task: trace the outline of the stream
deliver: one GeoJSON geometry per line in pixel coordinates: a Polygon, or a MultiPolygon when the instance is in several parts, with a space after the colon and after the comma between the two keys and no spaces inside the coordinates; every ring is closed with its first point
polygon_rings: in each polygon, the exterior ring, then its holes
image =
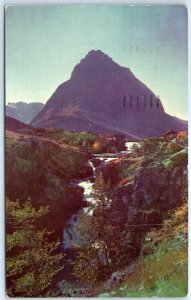
{"type": "Polygon", "coordinates": [[[95,182],[96,173],[96,169],[93,164],[92,159],[96,158],[100,160],[102,165],[114,160],[118,159],[121,155],[125,154],[132,153],[134,144],[139,146],[139,143],[135,142],[127,142],[125,143],[126,149],[127,150],[116,153],[112,153],[94,154],[93,158],[92,158],[88,161],[88,165],[92,167],[93,172],[93,176],[82,180],[76,181],[75,182],[77,185],[84,188],[84,194],[83,199],[87,204],[87,207],[85,207],[79,210],[74,214],[64,223],[63,236],[63,248],[66,249],[72,249],[73,245],[74,244],[78,242],[80,237],[79,233],[77,229],[80,221],[80,218],[81,214],[87,214],[92,215],[93,211],[92,207],[88,205],[88,204],[95,203],[95,200],[92,195],[94,180],[95,182]]]}

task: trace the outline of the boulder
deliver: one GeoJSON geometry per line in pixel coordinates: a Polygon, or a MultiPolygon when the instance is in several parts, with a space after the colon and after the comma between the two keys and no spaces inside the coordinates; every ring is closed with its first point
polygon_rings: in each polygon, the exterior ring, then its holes
{"type": "Polygon", "coordinates": [[[97,158],[92,158],[91,161],[93,165],[95,168],[99,166],[101,164],[101,160],[97,158]]]}

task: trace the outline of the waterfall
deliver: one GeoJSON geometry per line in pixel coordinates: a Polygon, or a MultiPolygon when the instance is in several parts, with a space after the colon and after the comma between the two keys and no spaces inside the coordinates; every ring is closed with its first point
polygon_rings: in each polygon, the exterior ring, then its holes
{"type": "MultiPolygon", "coordinates": [[[[66,224],[66,225],[63,232],[63,245],[64,249],[68,249],[72,248],[72,245],[76,243],[78,241],[79,237],[79,233],[77,227],[79,223],[80,216],[83,212],[86,214],[91,215],[93,214],[93,210],[91,206],[90,207],[86,207],[82,210],[81,211],[76,213],[77,214],[73,214],[66,224]]],[[[83,200],[87,203],[95,203],[95,201],[91,194],[92,194],[93,186],[93,182],[90,182],[92,178],[88,178],[84,180],[79,182],[78,185],[84,189],[84,193],[83,200]]],[[[93,171],[93,177],[94,179],[95,175],[96,170],[92,162],[89,159],[88,164],[88,165],[92,167],[93,171]]]]}
{"type": "Polygon", "coordinates": [[[68,249],[72,248],[74,244],[78,241],[79,235],[79,233],[77,229],[78,223],[79,225],[80,216],[82,212],[82,210],[80,210],[75,214],[73,214],[69,220],[67,222],[63,232],[63,243],[64,249],[68,249]]]}
{"type": "Polygon", "coordinates": [[[88,162],[88,165],[92,168],[93,172],[93,177],[97,176],[96,175],[96,169],[94,165],[90,159],[88,162]]]}
{"type": "MultiPolygon", "coordinates": [[[[80,221],[80,216],[82,213],[87,214],[91,216],[93,213],[93,209],[90,204],[89,208],[88,206],[80,210],[76,213],[71,216],[70,218],[65,224],[63,232],[63,245],[64,249],[71,249],[73,245],[74,244],[78,242],[79,238],[79,233],[77,228],[80,221]]],[[[93,177],[89,177],[77,183],[78,185],[79,186],[84,188],[84,194],[83,199],[87,204],[90,203],[94,204],[95,200],[92,195],[93,185],[92,179],[95,178],[96,174],[96,169],[94,165],[90,159],[87,164],[92,168],[93,172],[93,177]]],[[[137,142],[126,142],[125,145],[127,149],[127,150],[119,152],[120,153],[113,153],[95,154],[94,157],[95,157],[102,161],[102,164],[105,163],[118,159],[119,156],[124,154],[131,153],[133,150],[133,146],[135,145],[139,147],[141,145],[137,142]]]]}

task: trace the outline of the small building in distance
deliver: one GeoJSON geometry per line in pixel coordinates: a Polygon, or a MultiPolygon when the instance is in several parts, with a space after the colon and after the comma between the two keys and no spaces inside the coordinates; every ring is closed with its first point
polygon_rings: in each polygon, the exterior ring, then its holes
{"type": "Polygon", "coordinates": [[[169,130],[163,134],[164,138],[169,141],[170,140],[174,139],[177,135],[177,132],[173,130],[169,130]]]}

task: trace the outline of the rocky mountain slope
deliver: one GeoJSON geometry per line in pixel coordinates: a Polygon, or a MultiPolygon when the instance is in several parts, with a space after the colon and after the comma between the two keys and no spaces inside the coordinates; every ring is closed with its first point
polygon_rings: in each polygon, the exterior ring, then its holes
{"type": "Polygon", "coordinates": [[[29,103],[21,102],[18,102],[14,103],[8,103],[6,106],[6,116],[9,116],[27,124],[41,111],[44,106],[44,104],[37,102],[29,103]]]}
{"type": "Polygon", "coordinates": [[[123,133],[130,139],[136,139],[144,137],[159,136],[167,130],[172,129],[177,131],[186,129],[188,125],[165,113],[161,100],[144,84],[134,76],[130,69],[120,66],[100,50],[94,51],[89,52],[85,58],[74,68],[70,79],[59,86],[48,101],[46,105],[32,121],[31,124],[37,127],[48,127],[65,128],[80,131],[90,131],[108,133],[123,133]]]}

